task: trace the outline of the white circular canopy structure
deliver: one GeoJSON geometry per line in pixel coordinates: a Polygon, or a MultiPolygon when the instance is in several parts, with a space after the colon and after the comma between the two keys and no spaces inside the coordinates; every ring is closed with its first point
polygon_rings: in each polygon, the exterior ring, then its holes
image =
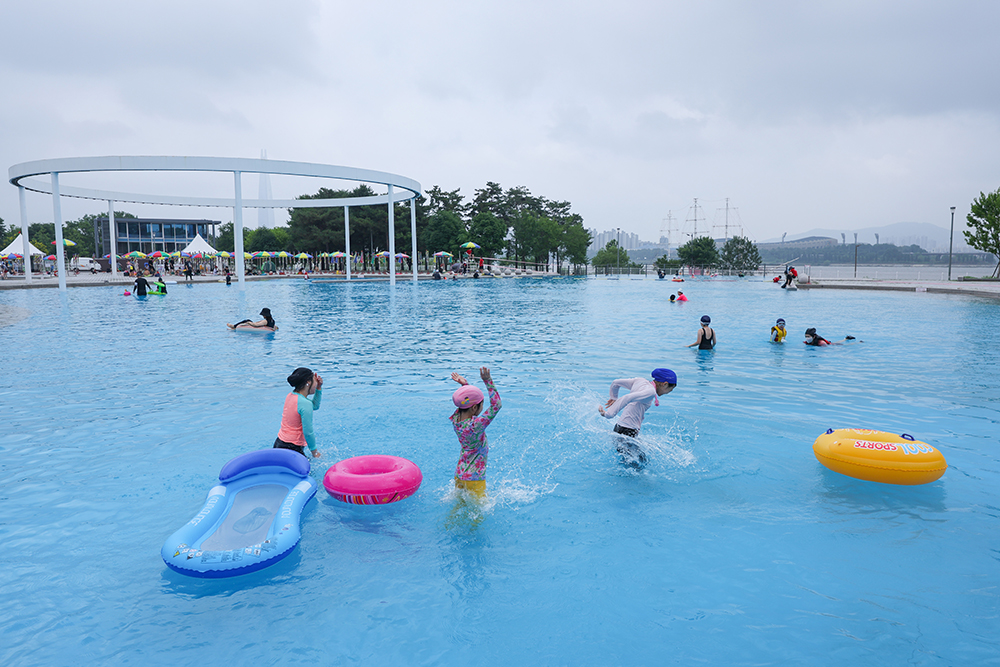
{"type": "MultiPolygon", "coordinates": [[[[411,202],[411,225],[412,257],[416,257],[416,200],[420,195],[421,185],[415,180],[386,172],[323,164],[244,158],[169,156],[104,156],[49,159],[16,164],[9,168],[9,182],[19,188],[22,234],[26,247],[29,242],[25,195],[25,190],[52,195],[58,257],[59,288],[65,290],[65,265],[60,200],[62,196],[107,201],[109,206],[109,223],[114,224],[114,202],[162,205],[216,207],[233,207],[236,266],[240,288],[245,289],[242,208],[314,208],[343,207],[345,214],[346,253],[350,254],[349,211],[350,206],[388,205],[389,254],[395,256],[394,202],[411,202]],[[60,187],[59,174],[93,172],[230,172],[234,174],[234,197],[215,198],[143,194],[75,187],[60,187]],[[331,199],[242,199],[242,173],[251,173],[335,179],[386,185],[387,194],[362,197],[331,199]],[[397,194],[396,187],[404,191],[397,194]]],[[[26,280],[30,280],[30,265],[26,263],[26,280]]],[[[395,270],[390,272],[390,283],[395,284],[395,270]]],[[[417,279],[416,266],[413,262],[413,281],[417,279]]],[[[350,262],[347,262],[347,279],[350,280],[350,262]]],[[[116,271],[116,262],[111,261],[112,271],[116,271]]]]}

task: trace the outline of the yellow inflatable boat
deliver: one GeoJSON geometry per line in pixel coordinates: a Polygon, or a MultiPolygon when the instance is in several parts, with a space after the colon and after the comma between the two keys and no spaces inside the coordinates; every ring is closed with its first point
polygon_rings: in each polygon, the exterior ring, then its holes
{"type": "Polygon", "coordinates": [[[830,429],[817,438],[813,446],[814,453],[819,462],[833,471],[863,480],[902,485],[917,485],[932,482],[940,478],[948,467],[945,458],[937,449],[906,434],[898,435],[886,432],[863,429],[830,429]]]}

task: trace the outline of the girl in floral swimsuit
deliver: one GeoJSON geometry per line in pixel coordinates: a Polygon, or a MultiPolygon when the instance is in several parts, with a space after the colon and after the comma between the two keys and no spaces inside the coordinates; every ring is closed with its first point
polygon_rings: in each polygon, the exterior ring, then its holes
{"type": "Polygon", "coordinates": [[[482,391],[468,383],[464,377],[453,372],[451,378],[463,386],[453,393],[453,401],[457,408],[450,418],[461,446],[461,455],[455,471],[455,488],[464,489],[479,497],[485,497],[486,489],[485,473],[489,449],[485,431],[501,407],[500,397],[494,385],[488,367],[481,367],[480,375],[489,393],[490,405],[481,415],[484,399],[482,391]]]}

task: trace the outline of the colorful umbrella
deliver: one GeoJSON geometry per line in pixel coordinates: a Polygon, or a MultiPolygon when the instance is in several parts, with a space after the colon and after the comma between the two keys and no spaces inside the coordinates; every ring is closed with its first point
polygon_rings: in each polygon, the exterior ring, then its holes
{"type": "Polygon", "coordinates": [[[233,254],[227,251],[222,251],[217,254],[217,256],[227,258],[229,258],[233,256],[233,254]]]}
{"type": "Polygon", "coordinates": [[[278,252],[273,252],[269,254],[273,257],[284,258],[288,258],[293,256],[291,254],[285,251],[280,251],[278,252]]]}
{"type": "Polygon", "coordinates": [[[399,259],[404,258],[409,259],[409,255],[408,255],[404,253],[396,253],[395,258],[399,259]]]}
{"type": "Polygon", "coordinates": [[[293,256],[296,258],[301,259],[305,259],[312,258],[312,255],[309,254],[305,252],[301,252],[293,256]]]}
{"type": "MultiPolygon", "coordinates": [[[[64,238],[63,242],[64,246],[68,247],[70,246],[74,246],[78,245],[74,242],[68,239],[64,238]]],[[[52,241],[51,244],[54,245],[56,244],[56,241],[52,241]]]]}
{"type": "Polygon", "coordinates": [[[49,255],[44,258],[47,260],[55,260],[57,256],[53,255],[49,255]]]}
{"type": "Polygon", "coordinates": [[[159,258],[165,256],[163,252],[159,251],[156,251],[148,255],[149,258],[159,258]]]}
{"type": "Polygon", "coordinates": [[[466,249],[479,249],[481,246],[473,242],[469,241],[461,245],[460,247],[466,249]]]}
{"type": "Polygon", "coordinates": [[[439,251],[432,256],[437,257],[453,257],[453,254],[446,251],[439,251]]]}
{"type": "MultiPolygon", "coordinates": [[[[107,254],[102,258],[106,259],[110,259],[111,257],[111,255],[109,254],[107,254]]],[[[117,255],[116,256],[117,258],[117,255]]]]}
{"type": "Polygon", "coordinates": [[[179,251],[176,251],[169,253],[169,257],[177,258],[181,257],[181,252],[179,251]]]}
{"type": "Polygon", "coordinates": [[[8,254],[3,256],[4,259],[19,259],[23,258],[23,255],[19,253],[10,253],[8,254]]]}
{"type": "Polygon", "coordinates": [[[346,253],[339,251],[337,251],[329,255],[332,258],[341,258],[346,257],[346,253]]]}
{"type": "Polygon", "coordinates": [[[376,253],[376,257],[383,258],[388,258],[390,255],[388,251],[382,251],[378,253],[376,253]]]}
{"type": "Polygon", "coordinates": [[[255,258],[253,257],[255,256],[248,252],[244,252],[244,259],[250,259],[255,258]]]}
{"type": "Polygon", "coordinates": [[[126,257],[133,258],[146,258],[147,256],[146,254],[139,251],[133,251],[124,256],[126,257]]]}

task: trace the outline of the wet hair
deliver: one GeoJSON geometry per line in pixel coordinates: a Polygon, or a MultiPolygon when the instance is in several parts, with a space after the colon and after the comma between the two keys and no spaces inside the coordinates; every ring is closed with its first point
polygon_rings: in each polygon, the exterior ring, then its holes
{"type": "Polygon", "coordinates": [[[260,311],[260,315],[264,317],[267,323],[267,326],[272,328],[275,326],[275,322],[273,318],[269,309],[265,307],[260,311]]]}
{"type": "Polygon", "coordinates": [[[287,382],[297,391],[304,387],[313,379],[314,373],[310,369],[303,367],[298,367],[287,378],[287,382]]]}

